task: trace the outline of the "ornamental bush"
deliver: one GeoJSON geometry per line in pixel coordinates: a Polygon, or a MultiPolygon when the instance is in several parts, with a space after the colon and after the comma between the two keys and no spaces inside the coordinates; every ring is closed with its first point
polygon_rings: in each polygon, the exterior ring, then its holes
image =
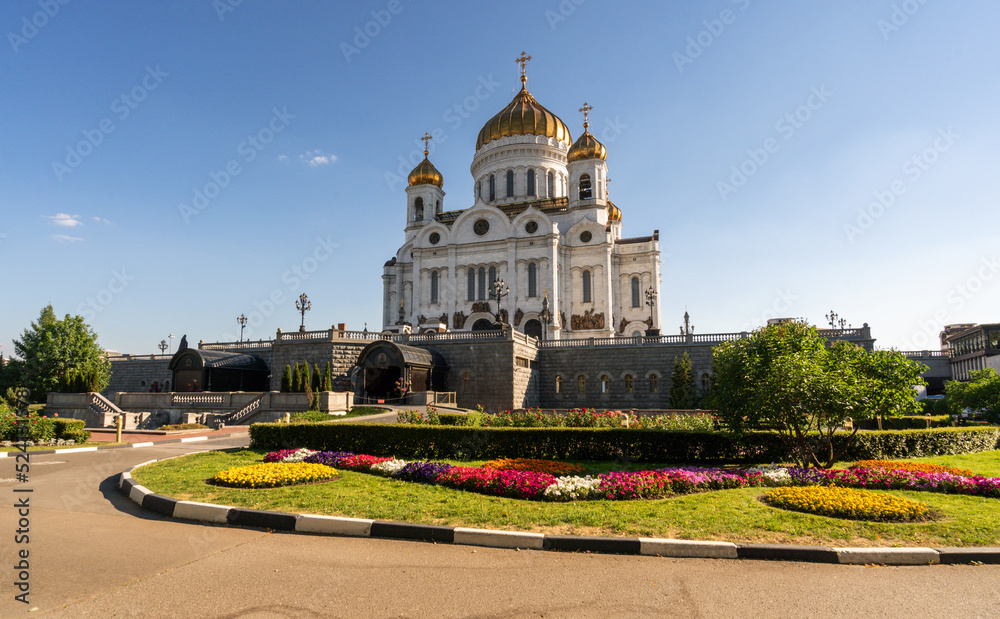
{"type": "Polygon", "coordinates": [[[775,507],[831,517],[861,520],[886,521],[910,521],[922,519],[928,516],[930,510],[924,504],[894,496],[870,491],[848,488],[821,486],[808,486],[804,487],[781,487],[768,490],[763,497],[764,502],[775,507]]]}
{"type": "Polygon", "coordinates": [[[212,481],[219,485],[231,487],[250,488],[267,488],[299,484],[332,479],[339,474],[337,470],[331,467],[319,464],[302,462],[292,463],[269,462],[265,463],[231,468],[217,473],[213,476],[212,481]]]}
{"type": "Polygon", "coordinates": [[[854,469],[864,468],[867,469],[876,468],[888,470],[900,470],[916,472],[939,473],[947,473],[964,476],[974,476],[973,472],[969,470],[949,466],[932,464],[911,462],[904,462],[881,460],[862,460],[852,464],[849,468],[854,469]]]}
{"type": "MultiPolygon", "coordinates": [[[[36,441],[47,441],[55,438],[56,429],[52,419],[43,417],[37,413],[30,413],[27,418],[29,429],[29,440],[36,441]]],[[[18,440],[17,418],[14,411],[9,408],[0,412],[0,441],[9,441],[13,442],[18,440]]]]}
{"type": "Polygon", "coordinates": [[[511,459],[509,458],[502,458],[485,462],[482,466],[488,468],[492,468],[498,470],[512,470],[529,471],[552,474],[557,476],[583,472],[585,468],[578,465],[547,460],[520,458],[511,459]]]}

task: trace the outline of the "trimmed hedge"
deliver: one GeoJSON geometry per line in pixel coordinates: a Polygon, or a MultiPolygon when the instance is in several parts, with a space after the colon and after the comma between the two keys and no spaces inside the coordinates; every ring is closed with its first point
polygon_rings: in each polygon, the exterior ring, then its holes
{"type": "MultiPolygon", "coordinates": [[[[925,416],[905,416],[903,417],[885,418],[881,421],[883,430],[927,429],[927,420],[925,416]]],[[[951,427],[953,421],[950,415],[936,415],[931,417],[931,428],[951,427]]],[[[874,419],[866,419],[857,422],[859,428],[866,430],[878,430],[878,422],[874,419]]]]}
{"type": "Polygon", "coordinates": [[[54,426],[54,438],[65,440],[73,440],[78,444],[87,442],[91,438],[91,433],[85,430],[85,420],[65,418],[49,418],[54,426]]]}
{"type": "MultiPolygon", "coordinates": [[[[676,432],[614,428],[482,428],[474,427],[358,423],[316,424],[253,424],[250,429],[252,448],[272,450],[303,447],[316,450],[339,450],[404,458],[476,459],[521,458],[599,460],[620,459],[627,462],[750,463],[785,461],[789,455],[779,436],[768,432],[751,433],[743,437],[721,432],[676,432]]],[[[842,457],[846,460],[891,459],[995,450],[1000,446],[1000,427],[982,428],[951,428],[858,433],[850,450],[842,457]]],[[[835,434],[837,443],[846,440],[849,434],[835,434]]]]}

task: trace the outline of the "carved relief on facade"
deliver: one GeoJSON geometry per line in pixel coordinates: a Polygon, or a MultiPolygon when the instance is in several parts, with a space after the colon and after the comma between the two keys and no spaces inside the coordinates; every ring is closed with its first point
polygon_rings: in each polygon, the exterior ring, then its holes
{"type": "Polygon", "coordinates": [[[453,329],[463,329],[467,318],[464,313],[465,312],[459,311],[454,313],[453,318],[453,329]]]}
{"type": "Polygon", "coordinates": [[[561,311],[560,311],[559,315],[560,317],[560,321],[559,325],[565,327],[567,324],[566,318],[565,316],[565,312],[561,311]]]}
{"type": "Polygon", "coordinates": [[[479,301],[472,304],[472,312],[475,313],[481,312],[484,313],[492,313],[489,303],[485,301],[479,301]]]}
{"type": "Polygon", "coordinates": [[[443,312],[439,318],[438,317],[439,322],[447,326],[448,322],[447,312],[443,312]]]}
{"type": "Polygon", "coordinates": [[[425,324],[427,323],[427,319],[425,316],[421,314],[418,318],[418,324],[425,324]]]}
{"type": "Polygon", "coordinates": [[[519,326],[524,316],[523,312],[519,307],[514,314],[514,319],[513,326],[519,326]]]}
{"type": "Polygon", "coordinates": [[[500,321],[504,323],[508,323],[508,315],[507,310],[502,309],[500,312],[500,321]]]}
{"type": "Polygon", "coordinates": [[[572,314],[572,320],[571,325],[573,330],[584,330],[603,329],[605,325],[605,318],[603,312],[594,314],[594,310],[586,310],[583,315],[572,314]]]}
{"type": "Polygon", "coordinates": [[[624,333],[628,323],[626,319],[622,318],[619,325],[618,330],[619,333],[624,333]]]}

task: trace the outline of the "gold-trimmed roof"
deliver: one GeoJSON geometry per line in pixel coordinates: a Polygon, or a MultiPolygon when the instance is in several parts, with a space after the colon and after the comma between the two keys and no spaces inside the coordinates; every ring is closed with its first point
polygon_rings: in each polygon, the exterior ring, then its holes
{"type": "Polygon", "coordinates": [[[485,124],[478,135],[476,150],[494,140],[514,135],[538,135],[556,139],[569,145],[573,142],[569,128],[561,119],[538,103],[527,90],[522,75],[522,88],[508,105],[485,124]]]}
{"type": "Polygon", "coordinates": [[[590,159],[597,159],[606,160],[606,147],[585,129],[585,131],[572,146],[568,153],[568,162],[590,159]]]}
{"type": "Polygon", "coordinates": [[[430,162],[427,156],[427,151],[425,151],[425,158],[408,174],[408,180],[409,186],[424,184],[432,184],[442,188],[443,182],[443,176],[430,162]]]}
{"type": "Polygon", "coordinates": [[[622,219],[622,213],[620,209],[612,202],[609,199],[607,202],[607,207],[608,217],[609,221],[616,221],[620,222],[622,219]]]}

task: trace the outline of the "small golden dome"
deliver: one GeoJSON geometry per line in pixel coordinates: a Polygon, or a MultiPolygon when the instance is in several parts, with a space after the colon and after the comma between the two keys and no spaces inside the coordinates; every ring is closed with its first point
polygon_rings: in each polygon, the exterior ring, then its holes
{"type": "Polygon", "coordinates": [[[620,209],[612,202],[608,199],[607,206],[608,217],[609,221],[615,221],[620,222],[622,219],[622,213],[620,209]]]}
{"type": "Polygon", "coordinates": [[[508,105],[485,124],[479,133],[476,145],[477,150],[492,141],[504,137],[515,135],[537,135],[554,138],[569,145],[573,142],[569,128],[562,120],[538,103],[526,89],[524,76],[522,74],[522,88],[508,105]]]}
{"type": "Polygon", "coordinates": [[[568,162],[590,159],[599,159],[606,160],[606,148],[591,134],[586,129],[586,122],[585,125],[585,131],[572,146],[568,153],[568,162]]]}
{"type": "Polygon", "coordinates": [[[443,182],[443,176],[430,162],[427,156],[429,151],[425,150],[424,155],[424,159],[409,173],[408,178],[409,186],[424,184],[432,184],[442,188],[443,182]]]}

